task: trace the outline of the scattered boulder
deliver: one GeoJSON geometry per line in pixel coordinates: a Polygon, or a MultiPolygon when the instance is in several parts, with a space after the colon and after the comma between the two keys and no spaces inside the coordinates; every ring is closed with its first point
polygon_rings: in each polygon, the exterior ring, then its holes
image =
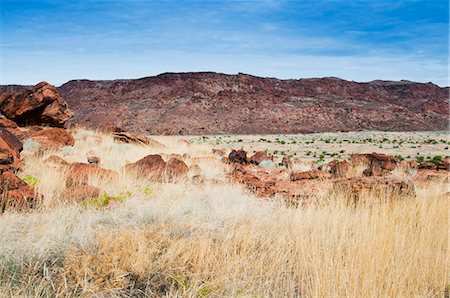
{"type": "Polygon", "coordinates": [[[13,170],[17,170],[20,165],[20,152],[22,151],[23,145],[21,141],[13,134],[4,128],[0,128],[0,172],[4,171],[13,170]]]}
{"type": "Polygon", "coordinates": [[[40,143],[43,149],[58,149],[65,146],[72,146],[75,144],[75,140],[72,135],[68,130],[61,128],[49,128],[36,131],[32,131],[28,133],[28,137],[32,140],[40,143]]]}
{"type": "Polygon", "coordinates": [[[165,148],[166,146],[162,144],[161,143],[149,138],[146,136],[142,134],[135,134],[127,132],[115,132],[112,134],[115,141],[125,143],[131,143],[136,144],[145,145],[153,147],[158,147],[165,148]]]}
{"type": "Polygon", "coordinates": [[[28,89],[15,93],[4,93],[0,95],[0,109],[1,113],[21,126],[38,124],[36,125],[47,125],[57,127],[63,127],[69,119],[73,117],[73,112],[69,110],[66,103],[60,96],[55,87],[45,82],[41,82],[30,89],[28,89]]]}
{"type": "Polygon", "coordinates": [[[334,160],[318,168],[321,170],[325,171],[329,173],[335,178],[345,178],[349,176],[350,167],[350,163],[346,160],[342,161],[334,160]]]}
{"type": "Polygon", "coordinates": [[[60,167],[69,166],[69,164],[67,161],[60,157],[56,155],[51,155],[46,159],[45,159],[43,163],[46,165],[54,167],[60,167]]]}
{"type": "Polygon", "coordinates": [[[80,163],[72,163],[68,168],[68,174],[66,180],[66,184],[68,187],[78,185],[87,185],[90,179],[94,178],[99,180],[108,181],[112,181],[118,179],[118,173],[112,170],[102,168],[95,165],[80,163]]]}
{"type": "Polygon", "coordinates": [[[0,174],[0,189],[1,193],[0,200],[0,211],[3,212],[6,210],[22,210],[35,207],[40,199],[40,195],[34,191],[34,189],[25,182],[15,175],[14,173],[6,171],[0,174]]]}
{"type": "Polygon", "coordinates": [[[378,153],[371,153],[369,154],[352,154],[351,156],[351,160],[352,164],[368,164],[370,168],[371,167],[374,166],[378,166],[382,169],[387,171],[391,171],[394,170],[399,160],[396,157],[378,153]]]}
{"type": "Polygon", "coordinates": [[[164,169],[163,176],[164,180],[170,182],[185,180],[189,171],[189,167],[182,161],[180,160],[175,158],[171,158],[166,164],[164,169]]]}
{"type": "Polygon", "coordinates": [[[94,198],[98,198],[100,196],[104,193],[100,188],[88,185],[76,185],[67,188],[60,194],[60,198],[62,201],[71,202],[82,202],[88,199],[94,198]]]}
{"type": "Polygon", "coordinates": [[[252,156],[248,159],[248,162],[252,164],[258,165],[263,161],[273,161],[273,157],[269,156],[265,151],[258,151],[252,156]]]}
{"type": "Polygon", "coordinates": [[[164,169],[166,164],[160,155],[149,155],[133,163],[125,165],[125,171],[132,172],[140,177],[145,177],[153,181],[161,181],[164,169]]]}
{"type": "Polygon", "coordinates": [[[228,158],[229,162],[232,163],[243,164],[247,164],[248,162],[247,156],[247,152],[243,150],[233,150],[229,153],[228,158]]]}
{"type": "Polygon", "coordinates": [[[90,164],[98,165],[99,164],[101,159],[100,158],[95,152],[91,150],[87,154],[87,162],[90,164]]]}

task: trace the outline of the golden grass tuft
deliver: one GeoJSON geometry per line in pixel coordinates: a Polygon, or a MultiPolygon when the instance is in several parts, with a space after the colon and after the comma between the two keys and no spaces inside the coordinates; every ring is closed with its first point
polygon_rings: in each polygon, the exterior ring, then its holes
{"type": "MultiPolygon", "coordinates": [[[[289,208],[277,200],[264,202],[225,180],[220,162],[196,157],[211,157],[211,150],[203,145],[180,143],[167,137],[158,138],[169,148],[159,149],[113,143],[109,136],[102,135],[102,142],[96,148],[104,167],[119,171],[120,178],[115,183],[103,184],[99,181],[90,181],[112,195],[129,192],[130,196],[117,209],[101,209],[59,202],[59,194],[64,188],[65,171],[44,167],[41,160],[51,153],[38,156],[27,151],[22,175],[38,178],[37,189],[44,194],[46,200],[40,209],[23,213],[8,212],[0,216],[0,296],[28,297],[59,296],[133,297],[138,296],[234,297],[441,297],[448,294],[448,222],[449,198],[441,195],[449,185],[438,184],[427,190],[417,190],[417,197],[400,200],[382,201],[372,200],[355,205],[348,204],[344,194],[336,194],[317,204],[310,204],[300,208],[289,208]],[[149,153],[190,153],[188,164],[198,164],[204,176],[219,182],[196,185],[189,182],[160,184],[130,177],[119,170],[126,160],[134,161],[149,153]]],[[[95,145],[82,137],[93,132],[79,131],[75,135],[78,141],[72,150],[53,152],[71,161],[84,161],[85,155],[95,145]]]]}

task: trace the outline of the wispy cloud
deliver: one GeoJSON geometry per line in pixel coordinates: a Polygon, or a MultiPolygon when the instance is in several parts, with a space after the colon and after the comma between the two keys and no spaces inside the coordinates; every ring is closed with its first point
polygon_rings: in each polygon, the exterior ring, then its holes
{"type": "Polygon", "coordinates": [[[3,0],[2,21],[2,83],[34,83],[42,79],[58,84],[74,78],[106,79],[139,77],[167,71],[186,71],[207,70],[231,73],[241,72],[284,78],[298,77],[339,76],[350,80],[365,81],[375,79],[406,79],[447,85],[448,39],[448,3],[444,1],[329,1],[179,1],[175,2],[137,1],[15,1],[3,0]]]}

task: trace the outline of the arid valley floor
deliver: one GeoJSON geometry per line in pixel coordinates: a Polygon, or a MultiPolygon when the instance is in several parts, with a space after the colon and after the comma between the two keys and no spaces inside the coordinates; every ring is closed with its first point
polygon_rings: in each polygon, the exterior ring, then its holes
{"type": "MultiPolygon", "coordinates": [[[[19,176],[43,196],[41,201],[30,210],[6,210],[0,217],[0,296],[124,296],[243,297],[318,296],[345,297],[412,297],[416,296],[441,297],[448,294],[447,252],[448,234],[448,172],[414,167],[414,160],[430,166],[442,163],[448,153],[449,139],[445,132],[388,133],[384,132],[329,133],[303,135],[203,136],[150,136],[152,142],[147,144],[118,142],[112,134],[82,129],[73,129],[74,145],[47,149],[37,141],[25,140],[19,176]],[[334,160],[352,160],[350,153],[383,153],[396,157],[394,169],[382,170],[382,179],[404,179],[413,184],[413,193],[405,184],[391,193],[389,185],[380,192],[364,192],[356,197],[345,191],[326,187],[338,178],[325,176],[288,179],[282,183],[298,183],[308,189],[312,183],[324,189],[286,198],[286,194],[278,193],[267,197],[255,190],[266,185],[246,183],[246,177],[279,177],[290,174],[280,162],[284,156],[290,157],[289,172],[309,172],[334,160]],[[149,179],[150,175],[126,170],[126,165],[153,154],[160,155],[166,165],[171,158],[181,160],[188,168],[170,179],[149,179]],[[229,154],[232,149],[245,149],[249,157],[262,149],[275,158],[258,164],[235,164],[229,154]],[[102,167],[102,171],[87,170],[83,173],[75,171],[74,163],[87,164],[88,156],[92,167],[102,167]],[[86,185],[101,191],[85,190],[86,185]]],[[[363,161],[357,168],[352,161],[348,171],[359,178],[369,165],[363,161]]]]}

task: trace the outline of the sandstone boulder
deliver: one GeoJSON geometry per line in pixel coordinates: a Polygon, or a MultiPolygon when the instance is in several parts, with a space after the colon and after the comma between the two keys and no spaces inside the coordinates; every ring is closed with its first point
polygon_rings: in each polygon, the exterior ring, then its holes
{"type": "Polygon", "coordinates": [[[72,135],[68,130],[61,128],[48,128],[35,131],[30,131],[27,136],[32,140],[40,143],[42,148],[47,149],[58,149],[65,146],[72,146],[75,144],[75,140],[72,135]]]}
{"type": "Polygon", "coordinates": [[[55,87],[45,82],[41,82],[30,89],[15,93],[4,93],[0,95],[0,111],[8,118],[14,121],[21,126],[37,124],[40,125],[46,125],[58,127],[63,127],[69,119],[73,116],[73,112],[69,110],[66,103],[60,96],[55,87]]]}
{"type": "Polygon", "coordinates": [[[334,160],[318,168],[321,170],[325,171],[329,173],[335,178],[345,178],[349,176],[350,167],[350,163],[346,160],[342,161],[334,160]]]}
{"type": "Polygon", "coordinates": [[[243,150],[233,150],[229,153],[228,157],[228,161],[231,163],[243,164],[247,164],[248,163],[247,152],[243,150]]]}
{"type": "Polygon", "coordinates": [[[164,168],[163,174],[163,178],[165,181],[172,182],[176,181],[185,180],[189,171],[189,167],[182,161],[178,159],[174,158],[171,158],[166,164],[164,168]]]}
{"type": "Polygon", "coordinates": [[[15,175],[14,173],[6,171],[0,174],[0,211],[3,212],[6,210],[22,210],[34,207],[36,206],[40,197],[34,190],[34,189],[25,182],[15,175]]]}
{"type": "Polygon", "coordinates": [[[273,157],[269,156],[265,151],[259,151],[254,154],[254,155],[250,157],[248,161],[253,164],[258,165],[263,161],[273,161],[273,157]]]}
{"type": "Polygon", "coordinates": [[[125,165],[125,170],[133,173],[140,177],[145,177],[153,181],[161,181],[165,167],[166,163],[165,162],[160,155],[149,155],[133,163],[125,165]]]}
{"type": "Polygon", "coordinates": [[[20,152],[24,146],[19,139],[13,134],[4,128],[0,128],[0,172],[10,170],[17,170],[20,165],[20,152]]]}

